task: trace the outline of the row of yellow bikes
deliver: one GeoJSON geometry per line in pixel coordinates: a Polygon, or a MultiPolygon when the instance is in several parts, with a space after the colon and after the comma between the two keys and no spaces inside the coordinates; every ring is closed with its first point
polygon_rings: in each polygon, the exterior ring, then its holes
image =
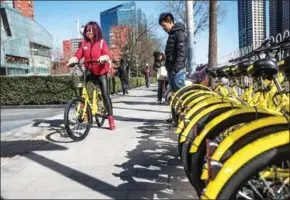
{"type": "Polygon", "coordinates": [[[290,92],[289,88],[290,76],[290,39],[289,37],[278,43],[271,40],[265,40],[260,47],[248,54],[232,60],[224,67],[207,69],[208,76],[215,80],[215,87],[211,89],[205,86],[196,84],[184,87],[175,93],[170,103],[173,120],[177,127],[178,141],[178,149],[185,172],[192,185],[201,199],[290,199],[290,139],[289,110],[290,92]]]}

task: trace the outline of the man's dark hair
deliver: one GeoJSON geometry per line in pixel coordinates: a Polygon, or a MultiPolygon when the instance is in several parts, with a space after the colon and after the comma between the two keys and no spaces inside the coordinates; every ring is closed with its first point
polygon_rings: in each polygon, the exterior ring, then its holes
{"type": "Polygon", "coordinates": [[[174,18],[172,14],[170,13],[161,13],[159,17],[159,26],[163,21],[168,22],[170,22],[174,23],[174,18]]]}
{"type": "Polygon", "coordinates": [[[120,60],[120,64],[123,65],[125,64],[125,59],[121,58],[120,60]]]}

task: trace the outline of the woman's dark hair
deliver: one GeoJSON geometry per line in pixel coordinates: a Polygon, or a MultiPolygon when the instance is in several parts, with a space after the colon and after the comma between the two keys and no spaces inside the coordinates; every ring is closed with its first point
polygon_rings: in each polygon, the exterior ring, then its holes
{"type": "Polygon", "coordinates": [[[88,22],[85,26],[84,29],[83,36],[86,41],[90,41],[88,37],[86,35],[88,29],[91,28],[92,28],[94,36],[94,42],[102,39],[102,33],[101,29],[97,23],[93,21],[90,21],[92,22],[88,22]]]}
{"type": "Polygon", "coordinates": [[[170,13],[161,13],[159,17],[159,26],[163,21],[168,22],[170,22],[174,23],[174,18],[172,14],[170,13]]]}
{"type": "Polygon", "coordinates": [[[157,51],[156,50],[153,54],[154,58],[157,59],[161,54],[161,52],[157,51]]]}

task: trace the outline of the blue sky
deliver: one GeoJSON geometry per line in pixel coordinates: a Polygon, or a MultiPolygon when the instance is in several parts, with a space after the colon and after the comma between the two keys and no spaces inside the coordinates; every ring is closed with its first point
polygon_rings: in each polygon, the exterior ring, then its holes
{"type": "MultiPolygon", "coordinates": [[[[126,1],[35,1],[34,5],[35,11],[35,20],[37,21],[51,33],[54,38],[54,44],[60,46],[62,41],[63,40],[73,38],[77,36],[76,25],[76,18],[79,18],[80,24],[81,25],[91,20],[95,20],[99,23],[100,16],[100,12],[125,2],[126,1]]],[[[222,56],[238,48],[238,26],[237,5],[237,1],[221,1],[220,3],[226,5],[228,11],[223,23],[218,26],[218,56],[222,56]]],[[[203,63],[207,62],[208,46],[208,31],[205,31],[195,39],[197,40],[196,48],[196,59],[197,63],[203,63]]],[[[157,19],[160,13],[166,11],[161,9],[162,1],[135,1],[137,8],[141,8],[146,15],[157,19]]],[[[166,35],[157,25],[157,31],[164,39],[166,42],[166,35]]]]}

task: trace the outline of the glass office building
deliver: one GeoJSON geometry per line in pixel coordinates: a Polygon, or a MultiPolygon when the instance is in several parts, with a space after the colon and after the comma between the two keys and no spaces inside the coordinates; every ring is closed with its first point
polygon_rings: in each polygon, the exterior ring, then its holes
{"type": "Polygon", "coordinates": [[[46,75],[50,74],[51,68],[51,50],[53,47],[53,38],[51,34],[39,24],[34,20],[21,14],[19,11],[5,4],[1,4],[0,12],[1,16],[1,58],[0,75],[31,75],[33,74],[46,75]]]}
{"type": "Polygon", "coordinates": [[[100,13],[101,26],[103,33],[103,37],[108,44],[110,45],[110,41],[111,27],[114,26],[130,26],[134,28],[138,27],[137,26],[137,19],[136,6],[135,2],[129,2],[117,6],[102,12],[100,13]]]}

